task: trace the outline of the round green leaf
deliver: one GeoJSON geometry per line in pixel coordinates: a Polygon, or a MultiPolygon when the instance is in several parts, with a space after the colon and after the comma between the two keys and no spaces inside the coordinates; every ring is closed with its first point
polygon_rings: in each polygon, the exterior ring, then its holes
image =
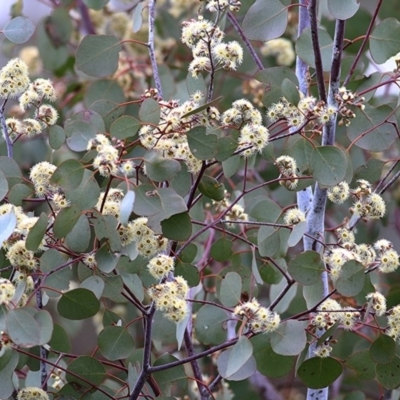
{"type": "Polygon", "coordinates": [[[86,5],[88,7],[95,10],[100,10],[108,4],[109,0],[83,0],[83,1],[86,5]]]}
{"type": "Polygon", "coordinates": [[[301,221],[293,227],[288,239],[288,247],[293,247],[303,238],[304,234],[306,231],[308,226],[306,221],[301,221]]]}
{"type": "Polygon", "coordinates": [[[356,373],[358,378],[364,380],[370,380],[375,378],[375,366],[376,364],[372,361],[369,350],[363,350],[358,352],[357,352],[350,355],[346,362],[349,368],[353,369],[356,373]]]}
{"type": "Polygon", "coordinates": [[[74,205],[63,209],[59,212],[54,223],[53,229],[54,233],[57,238],[62,238],[66,236],[70,232],[71,232],[75,225],[78,221],[82,212],[74,205]]]}
{"type": "Polygon", "coordinates": [[[84,170],[84,173],[81,184],[75,189],[66,193],[66,197],[73,205],[78,207],[83,211],[93,208],[96,204],[98,200],[100,194],[100,190],[99,185],[90,170],[84,170]]]}
{"type": "Polygon", "coordinates": [[[0,170],[4,175],[6,178],[8,182],[9,188],[10,188],[15,184],[19,183],[21,181],[22,177],[21,171],[19,166],[15,160],[11,158],[4,156],[0,156],[0,170]]]}
{"type": "Polygon", "coordinates": [[[363,289],[365,280],[365,271],[363,265],[356,261],[350,260],[343,265],[338,278],[335,284],[335,286],[339,293],[345,296],[355,296],[363,289]]]}
{"type": "Polygon", "coordinates": [[[366,103],[365,110],[358,109],[355,111],[356,116],[347,128],[347,135],[351,141],[355,141],[355,145],[363,149],[378,152],[389,149],[397,138],[397,133],[396,129],[392,124],[384,122],[393,111],[389,106],[385,105],[375,108],[366,103]]]}
{"type": "Polygon", "coordinates": [[[291,276],[298,282],[304,285],[312,285],[317,282],[320,278],[321,274],[325,269],[324,264],[321,258],[320,254],[314,251],[309,250],[295,256],[294,258],[289,261],[288,266],[288,270],[291,276]]]}
{"type": "Polygon", "coordinates": [[[141,125],[140,121],[133,117],[132,116],[124,115],[115,120],[111,125],[110,130],[110,134],[114,137],[122,140],[128,138],[133,138],[137,133],[141,125]]]}
{"type": "Polygon", "coordinates": [[[389,363],[381,364],[376,364],[376,377],[379,383],[388,390],[392,390],[396,388],[400,385],[400,376],[399,372],[400,368],[400,358],[396,355],[389,363]]]}
{"type": "Polygon", "coordinates": [[[103,366],[100,361],[93,357],[87,356],[80,356],[72,361],[69,365],[67,369],[67,373],[66,378],[68,382],[76,382],[84,386],[92,385],[95,386],[99,385],[106,377],[106,372],[103,366]],[[70,374],[73,373],[74,375],[70,374]]]}
{"type": "Polygon", "coordinates": [[[272,68],[267,68],[260,71],[256,73],[255,78],[262,83],[266,83],[269,87],[276,88],[281,92],[281,83],[286,79],[288,79],[296,85],[298,85],[298,80],[296,75],[293,70],[287,67],[270,67],[272,68]]]}
{"type": "Polygon", "coordinates": [[[243,21],[243,29],[246,36],[249,40],[268,41],[280,37],[285,32],[288,20],[288,9],[278,0],[269,0],[267,3],[262,0],[257,0],[248,10],[243,21]]]}
{"type": "Polygon", "coordinates": [[[278,378],[287,375],[292,369],[294,365],[295,357],[291,356],[283,356],[276,353],[273,350],[270,343],[270,339],[268,335],[257,335],[250,339],[253,346],[253,355],[256,361],[258,371],[265,376],[272,378],[278,378]]]}
{"type": "Polygon", "coordinates": [[[369,38],[369,46],[372,58],[376,63],[381,64],[387,61],[391,57],[395,55],[399,52],[400,42],[400,21],[395,18],[387,18],[378,24],[373,30],[369,38]]]}
{"type": "Polygon", "coordinates": [[[24,199],[28,197],[32,194],[32,189],[28,186],[24,184],[15,184],[11,189],[8,194],[8,198],[10,202],[11,203],[16,206],[21,206],[23,202],[23,198],[24,199]]]}
{"type": "Polygon", "coordinates": [[[102,278],[98,276],[90,276],[84,280],[80,285],[80,288],[88,289],[89,290],[95,294],[96,298],[100,300],[102,296],[105,285],[104,279],[100,279],[102,278]]]}
{"type": "Polygon", "coordinates": [[[278,229],[274,227],[270,226],[261,226],[258,232],[257,239],[258,245],[258,249],[261,256],[266,257],[271,257],[279,250],[280,246],[280,240],[279,227],[278,229]]]}
{"type": "Polygon", "coordinates": [[[90,76],[99,77],[105,77],[114,73],[118,69],[119,53],[121,50],[121,45],[118,39],[112,35],[86,35],[81,42],[76,53],[76,68],[90,76]]]}
{"type": "Polygon", "coordinates": [[[212,159],[216,155],[218,151],[218,137],[213,134],[206,134],[206,127],[196,127],[187,132],[187,138],[190,150],[197,159],[204,160],[212,159]]]}
{"type": "Polygon", "coordinates": [[[61,126],[57,125],[54,125],[49,128],[49,144],[52,149],[56,150],[60,149],[63,144],[64,144],[66,136],[64,130],[61,126]]]}
{"type": "Polygon", "coordinates": [[[60,315],[68,319],[76,320],[80,320],[88,318],[94,316],[98,311],[100,307],[100,304],[96,297],[94,293],[87,289],[77,288],[63,294],[59,301],[57,305],[57,309],[60,315]]]}
{"type": "Polygon", "coordinates": [[[360,6],[360,1],[354,0],[328,0],[328,8],[333,17],[337,19],[344,20],[348,19],[354,16],[358,10],[360,6]]]}
{"type": "Polygon", "coordinates": [[[213,200],[220,201],[224,199],[225,195],[225,188],[223,184],[218,182],[216,179],[206,175],[203,175],[198,187],[199,190],[203,195],[208,197],[213,200]]]}
{"type": "Polygon", "coordinates": [[[174,274],[176,276],[182,276],[188,283],[189,287],[194,287],[198,285],[200,281],[200,275],[199,271],[197,267],[193,265],[188,263],[179,262],[175,265],[174,274]]]}
{"type": "Polygon", "coordinates": [[[273,350],[278,354],[287,356],[291,356],[300,354],[305,347],[307,342],[306,331],[305,333],[306,324],[300,321],[289,320],[280,324],[277,330],[271,333],[271,345],[273,350]]]}
{"type": "Polygon", "coordinates": [[[81,184],[83,176],[85,170],[83,165],[78,161],[74,159],[69,159],[62,162],[57,168],[52,175],[50,182],[60,186],[67,192],[76,188],[81,184]]]}
{"type": "Polygon", "coordinates": [[[302,381],[308,388],[315,389],[320,389],[328,386],[334,382],[342,373],[342,364],[334,358],[329,357],[327,358],[315,357],[308,359],[301,364],[297,372],[298,375],[302,381]]]}
{"type": "Polygon", "coordinates": [[[0,386],[0,398],[5,399],[9,398],[15,390],[13,379],[13,374],[18,364],[19,357],[17,352],[14,350],[6,348],[3,355],[0,358],[0,382],[2,383],[0,386]]]}
{"type": "Polygon", "coordinates": [[[102,330],[99,334],[97,342],[101,352],[106,359],[113,361],[121,359],[125,359],[131,355],[134,349],[134,342],[132,337],[125,328],[118,326],[109,326],[102,330]]]}
{"type": "Polygon", "coordinates": [[[144,123],[149,123],[157,126],[160,120],[160,105],[154,99],[148,98],[143,101],[139,110],[139,117],[141,122],[144,123]]]}
{"type": "Polygon", "coordinates": [[[200,308],[197,314],[194,327],[196,331],[196,336],[199,341],[204,344],[219,344],[225,341],[227,334],[225,329],[224,324],[228,318],[228,314],[220,308],[210,305],[205,305],[200,308]]]}
{"type": "Polygon", "coordinates": [[[125,101],[125,96],[123,91],[119,84],[115,80],[109,79],[102,79],[92,82],[87,89],[84,96],[84,102],[87,107],[90,107],[92,104],[100,99],[105,99],[115,103],[121,103],[125,101]]]}
{"type": "Polygon", "coordinates": [[[366,400],[365,394],[363,392],[359,391],[352,391],[345,396],[343,400],[366,400]]]}
{"type": "Polygon", "coordinates": [[[167,219],[166,219],[161,222],[162,232],[163,236],[164,236],[171,240],[178,241],[184,241],[190,238],[192,231],[192,226],[190,217],[188,213],[184,212],[185,213],[176,214],[167,219]]]}
{"type": "Polygon", "coordinates": [[[24,307],[24,308],[15,309],[9,311],[6,317],[6,322],[7,332],[13,342],[18,345],[24,347],[32,347],[38,345],[43,345],[49,342],[52,336],[53,326],[52,318],[48,312],[43,310],[37,311],[33,309],[24,307]]]}
{"type": "Polygon", "coordinates": [[[30,229],[26,239],[26,249],[32,251],[36,251],[42,241],[43,238],[46,232],[48,220],[47,216],[45,213],[41,213],[40,217],[39,218],[33,227],[30,229]]]}
{"type": "Polygon", "coordinates": [[[219,297],[223,305],[227,307],[234,307],[240,302],[242,289],[242,280],[239,274],[235,272],[228,272],[222,279],[220,287],[219,297]]]}
{"type": "Polygon", "coordinates": [[[60,352],[69,353],[70,353],[71,349],[71,346],[70,339],[67,333],[62,326],[58,325],[59,324],[54,324],[53,331],[51,339],[49,343],[50,348],[60,352]]]}
{"type": "MultiPolygon", "coordinates": [[[[311,28],[305,28],[298,39],[295,46],[296,50],[296,54],[307,64],[315,69],[315,60],[311,36],[311,28]]],[[[318,28],[319,45],[321,52],[323,71],[330,71],[331,65],[332,55],[333,41],[329,34],[323,29],[318,28]]]]}
{"type": "Polygon", "coordinates": [[[27,42],[31,37],[35,29],[35,27],[31,20],[25,17],[18,16],[7,23],[3,30],[4,35],[12,42],[17,44],[21,44],[27,42]]]}
{"type": "Polygon", "coordinates": [[[0,169],[0,202],[7,194],[9,189],[8,187],[8,183],[2,171],[0,169]]]}
{"type": "Polygon", "coordinates": [[[146,174],[151,180],[159,182],[166,181],[171,179],[180,171],[181,167],[180,163],[176,160],[170,159],[165,158],[155,152],[149,152],[144,156],[145,162],[145,168],[146,174]]]}
{"type": "Polygon", "coordinates": [[[347,159],[342,150],[334,146],[320,146],[315,148],[312,154],[311,166],[312,174],[321,186],[325,186],[327,187],[336,185],[343,180],[346,174],[347,164],[347,159]]]}
{"type": "Polygon", "coordinates": [[[281,86],[282,94],[291,104],[296,105],[299,103],[300,98],[299,91],[296,85],[290,79],[286,78],[282,82],[281,86]]]}
{"type": "MultiPolygon", "coordinates": [[[[244,380],[248,378],[253,375],[256,371],[257,367],[254,357],[250,356],[247,360],[241,367],[241,368],[232,374],[228,374],[228,368],[231,367],[230,361],[231,359],[232,349],[228,349],[221,353],[217,359],[217,363],[218,371],[223,378],[233,381],[239,381],[244,380]]],[[[236,357],[233,358],[237,359],[236,357]]]]}
{"type": "Polygon", "coordinates": [[[253,347],[250,341],[247,337],[242,335],[239,339],[231,349],[228,359],[227,366],[225,374],[226,377],[229,377],[233,375],[238,372],[241,368],[245,366],[246,362],[250,359],[253,354],[253,347]]]}
{"type": "Polygon", "coordinates": [[[112,123],[122,116],[124,112],[125,108],[124,106],[106,99],[101,99],[96,101],[90,106],[90,110],[92,110],[97,113],[103,118],[106,130],[109,131],[112,123]]]}
{"type": "Polygon", "coordinates": [[[223,237],[214,242],[213,244],[210,251],[210,256],[215,260],[221,262],[223,262],[229,259],[232,254],[232,247],[233,243],[229,240],[224,237],[223,237]]]}
{"type": "Polygon", "coordinates": [[[383,167],[384,167],[385,163],[384,161],[374,158],[370,158],[365,164],[357,168],[354,178],[355,180],[362,179],[366,180],[370,182],[375,182],[379,180],[381,176],[383,167]]]}
{"type": "Polygon", "coordinates": [[[132,212],[135,200],[135,193],[130,190],[129,189],[123,198],[120,204],[120,211],[119,220],[121,224],[126,225],[128,224],[129,218],[132,212]]]}
{"type": "Polygon", "coordinates": [[[396,344],[394,340],[390,337],[386,335],[382,334],[371,344],[370,350],[370,356],[373,362],[380,364],[385,364],[391,362],[395,356],[396,352],[396,344]]]}

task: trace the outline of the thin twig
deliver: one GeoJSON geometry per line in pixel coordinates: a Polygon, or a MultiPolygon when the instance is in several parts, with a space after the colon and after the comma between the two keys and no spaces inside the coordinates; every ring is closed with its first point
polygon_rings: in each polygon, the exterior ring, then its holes
{"type": "Polygon", "coordinates": [[[356,56],[350,69],[349,72],[344,81],[343,86],[346,86],[350,80],[355,70],[361,56],[369,40],[370,35],[379,12],[379,10],[383,2],[383,0],[378,0],[378,2],[371,20],[369,25],[365,36],[356,56]]]}
{"type": "Polygon", "coordinates": [[[153,71],[153,74],[156,88],[158,92],[158,96],[163,99],[163,95],[161,82],[158,68],[156,60],[154,45],[155,37],[155,10],[156,0],[149,0],[149,6],[148,4],[149,14],[148,18],[149,30],[149,43],[148,41],[149,54],[153,71]]]}
{"type": "Polygon", "coordinates": [[[82,18],[83,26],[86,32],[84,33],[89,34],[95,34],[96,32],[90,17],[86,4],[84,4],[83,0],[79,0],[78,3],[79,10],[82,18]]]}
{"type": "Polygon", "coordinates": [[[250,42],[245,35],[241,27],[237,21],[234,15],[229,11],[227,14],[229,20],[232,24],[239,35],[245,44],[250,53],[250,54],[257,66],[259,70],[263,70],[265,68],[264,67],[254,48],[250,42]]]}
{"type": "MultiPolygon", "coordinates": [[[[41,382],[41,386],[44,391],[47,391],[47,382],[48,378],[47,369],[47,362],[48,352],[44,346],[40,346],[39,350],[40,354],[40,368],[41,382]]],[[[36,301],[37,309],[41,310],[43,308],[42,295],[40,288],[41,284],[41,279],[42,278],[38,277],[35,283],[36,288],[39,288],[36,292],[36,301]]]]}

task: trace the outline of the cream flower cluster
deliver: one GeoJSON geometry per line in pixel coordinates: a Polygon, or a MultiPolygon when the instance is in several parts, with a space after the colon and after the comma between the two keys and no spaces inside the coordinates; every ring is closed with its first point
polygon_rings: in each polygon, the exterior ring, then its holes
{"type": "Polygon", "coordinates": [[[300,92],[300,100],[297,106],[289,102],[286,98],[282,97],[280,101],[271,105],[267,110],[267,116],[272,123],[281,120],[285,120],[290,128],[299,128],[311,121],[314,123],[316,122],[321,126],[325,125],[337,113],[337,109],[331,106],[327,107],[321,102],[317,102],[315,98],[311,96],[304,97],[300,92]]]}
{"type": "Polygon", "coordinates": [[[221,123],[225,126],[234,127],[241,130],[238,143],[238,150],[243,157],[248,157],[257,152],[261,152],[268,144],[269,138],[269,132],[267,128],[262,125],[262,114],[253,106],[251,102],[245,99],[241,99],[233,102],[232,107],[225,111],[221,116],[221,123]]]}
{"type": "MultiPolygon", "coordinates": [[[[4,204],[0,206],[0,216],[12,212],[16,215],[17,223],[12,235],[3,243],[3,248],[7,251],[6,256],[13,267],[17,270],[23,272],[30,272],[36,269],[38,265],[38,262],[34,254],[34,252],[26,249],[26,238],[31,228],[36,224],[38,217],[32,217],[25,214],[21,207],[19,207],[9,204],[4,204]]],[[[46,242],[47,237],[46,234],[39,246],[38,251],[42,251],[46,242]]]]}
{"type": "Polygon", "coordinates": [[[280,178],[279,184],[285,187],[290,190],[295,189],[298,183],[297,168],[297,164],[295,159],[291,157],[286,155],[282,155],[276,159],[275,163],[280,171],[279,179],[280,178]]]}
{"type": "Polygon", "coordinates": [[[385,333],[399,343],[400,341],[400,305],[397,305],[389,310],[388,313],[387,318],[388,328],[387,328],[385,333]]]}
{"type": "Polygon", "coordinates": [[[219,69],[234,70],[243,62],[243,50],[240,44],[235,41],[223,43],[224,34],[222,30],[211,22],[199,15],[197,20],[193,19],[183,22],[181,38],[182,42],[188,46],[192,51],[193,59],[189,66],[189,71],[193,77],[198,77],[201,71],[211,72],[219,69]]]}
{"type": "Polygon", "coordinates": [[[112,175],[117,175],[118,173],[119,156],[118,151],[111,143],[109,139],[103,134],[97,134],[96,137],[88,141],[87,150],[95,149],[98,153],[93,162],[93,167],[98,170],[99,174],[105,177],[108,177],[112,175]]]}
{"type": "Polygon", "coordinates": [[[246,322],[248,327],[252,332],[257,333],[267,333],[275,331],[279,326],[281,320],[279,314],[270,310],[266,307],[262,307],[254,297],[252,300],[239,305],[234,309],[234,314],[246,318],[246,322]]]}
{"type": "Polygon", "coordinates": [[[348,183],[345,181],[343,181],[338,184],[334,186],[329,188],[327,192],[328,199],[332,202],[336,204],[341,204],[348,199],[350,195],[350,191],[348,183]]]}
{"type": "Polygon", "coordinates": [[[298,224],[298,223],[306,220],[306,218],[304,212],[303,212],[297,208],[291,208],[285,212],[283,219],[284,219],[285,224],[290,225],[294,225],[298,224]]]}
{"type": "Polygon", "coordinates": [[[202,165],[202,161],[196,158],[190,150],[187,139],[186,134],[189,130],[197,126],[208,126],[218,121],[220,117],[219,111],[214,107],[210,107],[206,110],[198,114],[186,115],[202,105],[203,96],[201,92],[196,92],[192,94],[192,98],[180,105],[177,101],[172,100],[168,102],[160,102],[161,110],[160,122],[157,127],[145,125],[139,130],[139,136],[141,143],[146,149],[153,150],[157,152],[164,157],[183,161],[187,165],[189,172],[196,173],[200,171],[202,165]]]}
{"type": "Polygon", "coordinates": [[[154,302],[157,310],[161,310],[166,318],[174,322],[178,322],[184,319],[189,314],[189,309],[186,298],[189,291],[189,287],[185,279],[181,276],[177,276],[171,281],[152,286],[147,290],[150,297],[154,302]]]}
{"type": "Polygon", "coordinates": [[[365,109],[364,103],[365,99],[364,97],[360,97],[346,88],[347,87],[340,87],[335,97],[336,103],[337,101],[339,113],[342,118],[339,121],[339,125],[343,125],[348,126],[351,124],[351,119],[355,119],[356,115],[348,106],[353,106],[359,108],[361,111],[365,109]]]}
{"type": "Polygon", "coordinates": [[[324,260],[329,266],[329,273],[332,281],[336,281],[339,276],[343,266],[347,261],[354,260],[361,263],[365,268],[372,267],[376,267],[380,272],[385,273],[395,272],[399,265],[399,255],[393,248],[392,243],[385,239],[381,239],[375,242],[373,246],[364,243],[356,244],[355,241],[354,233],[344,228],[339,228],[336,232],[340,246],[334,247],[327,250],[324,255],[324,260]]]}
{"type": "Polygon", "coordinates": [[[225,10],[225,9],[229,7],[229,11],[235,12],[239,11],[241,6],[241,2],[236,0],[206,0],[206,9],[212,12],[220,11],[221,12],[225,10]]]}
{"type": "Polygon", "coordinates": [[[49,397],[45,391],[40,388],[36,387],[29,387],[22,389],[18,392],[17,396],[17,400],[49,400],[49,397]]]}
{"type": "Polygon", "coordinates": [[[374,293],[369,293],[366,297],[366,298],[369,302],[374,310],[376,315],[379,316],[383,316],[386,312],[386,307],[387,309],[386,303],[386,299],[381,293],[377,292],[372,292],[374,293]]]}
{"type": "Polygon", "coordinates": [[[163,254],[159,254],[151,259],[148,264],[147,267],[151,275],[157,279],[167,278],[169,274],[174,271],[174,259],[167,255],[163,254]]]}
{"type": "Polygon", "coordinates": [[[242,222],[248,221],[248,215],[240,204],[237,203],[232,206],[232,204],[229,199],[230,196],[228,192],[225,192],[225,198],[220,201],[212,201],[216,208],[216,212],[225,213],[224,219],[228,221],[244,221],[242,222]]]}
{"type": "Polygon", "coordinates": [[[358,185],[355,189],[350,191],[353,196],[357,199],[353,206],[354,213],[360,217],[368,219],[377,219],[382,218],[385,214],[386,210],[386,206],[384,201],[382,197],[378,194],[372,192],[371,187],[371,183],[362,179],[357,180],[358,185]]]}
{"type": "Polygon", "coordinates": [[[296,56],[293,47],[292,43],[290,40],[283,38],[277,38],[279,39],[274,39],[264,43],[260,50],[264,56],[271,56],[276,57],[276,61],[278,65],[284,66],[288,66],[292,65],[294,61],[296,56]]]}
{"type": "Polygon", "coordinates": [[[58,118],[58,114],[54,107],[47,104],[43,104],[43,100],[54,101],[56,98],[54,88],[50,80],[39,78],[32,82],[29,78],[27,65],[20,59],[16,58],[9,61],[6,66],[0,70],[0,97],[7,99],[18,98],[20,107],[22,111],[26,111],[31,105],[35,107],[34,118],[28,118],[21,120],[14,118],[10,118],[6,119],[7,133],[12,141],[21,135],[31,137],[41,133],[47,127],[55,124],[58,118]]]}
{"type": "MultiPolygon", "coordinates": [[[[139,217],[132,221],[129,221],[127,225],[119,225],[118,232],[122,246],[126,246],[133,242],[137,242],[137,249],[140,255],[150,258],[157,254],[166,250],[168,244],[168,240],[160,234],[156,234],[152,229],[147,226],[148,219],[144,217],[139,217]]],[[[123,191],[120,189],[113,188],[108,191],[106,198],[104,200],[105,193],[101,193],[95,208],[104,215],[111,215],[118,218],[120,214],[120,205],[124,195],[123,191]]]]}
{"type": "Polygon", "coordinates": [[[337,321],[342,324],[343,328],[347,330],[352,330],[360,318],[360,314],[357,310],[349,308],[343,308],[336,300],[330,299],[326,299],[317,309],[317,313],[313,317],[311,321],[312,325],[319,329],[327,329],[336,323],[337,321]]]}

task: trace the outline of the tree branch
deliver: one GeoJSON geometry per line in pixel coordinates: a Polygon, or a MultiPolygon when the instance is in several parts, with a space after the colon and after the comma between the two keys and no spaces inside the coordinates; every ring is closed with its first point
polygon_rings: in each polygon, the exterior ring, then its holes
{"type": "Polygon", "coordinates": [[[13,144],[9,136],[4,113],[5,107],[7,100],[5,100],[0,110],[0,122],[6,144],[7,150],[7,155],[9,158],[13,158],[13,144]]]}
{"type": "Polygon", "coordinates": [[[149,12],[148,22],[149,26],[149,43],[148,41],[149,54],[153,71],[153,74],[156,88],[158,92],[158,96],[163,99],[162,87],[155,55],[154,45],[155,37],[155,10],[156,0],[149,0],[149,6],[148,4],[149,12]]]}

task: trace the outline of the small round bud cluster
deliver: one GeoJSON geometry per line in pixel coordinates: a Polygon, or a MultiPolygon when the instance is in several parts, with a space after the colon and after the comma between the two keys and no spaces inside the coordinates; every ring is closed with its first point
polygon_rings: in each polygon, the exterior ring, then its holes
{"type": "Polygon", "coordinates": [[[250,330],[255,333],[267,333],[275,331],[279,326],[281,320],[279,314],[270,310],[266,307],[262,307],[254,297],[251,301],[239,305],[234,309],[234,314],[246,318],[247,325],[250,330]]]}
{"type": "Polygon", "coordinates": [[[285,66],[291,66],[294,61],[296,56],[293,47],[292,43],[290,40],[283,38],[277,38],[279,39],[274,39],[264,43],[260,50],[262,55],[267,56],[271,56],[276,57],[276,61],[278,65],[285,66]]]}
{"type": "Polygon", "coordinates": [[[328,199],[332,202],[336,204],[341,204],[346,200],[347,200],[350,194],[349,184],[345,181],[343,181],[338,184],[334,186],[329,188],[327,192],[328,199]]]}
{"type": "Polygon", "coordinates": [[[339,125],[343,125],[348,126],[351,124],[351,119],[355,119],[356,115],[348,106],[354,106],[358,108],[362,111],[366,108],[364,104],[365,98],[363,97],[359,97],[344,87],[340,87],[335,97],[336,101],[338,104],[338,108],[339,112],[342,117],[340,121],[339,120],[339,125]]]}
{"type": "Polygon", "coordinates": [[[158,256],[152,258],[148,263],[147,267],[150,273],[154,278],[158,279],[162,279],[168,277],[169,273],[174,271],[174,259],[167,255],[163,254],[159,254],[158,256]]]}
{"type": "MultiPolygon", "coordinates": [[[[216,207],[217,212],[225,213],[224,219],[228,221],[248,221],[248,214],[244,212],[244,208],[239,204],[237,203],[232,206],[229,200],[229,194],[225,191],[225,198],[221,201],[217,202],[213,200],[213,203],[216,207]]],[[[228,225],[230,226],[234,224],[233,223],[228,225]]]]}
{"type": "Polygon", "coordinates": [[[315,348],[314,351],[315,356],[322,358],[324,358],[329,357],[333,349],[329,344],[325,343],[324,343],[315,348]]]}
{"type": "Polygon", "coordinates": [[[279,177],[280,179],[279,184],[285,187],[290,190],[295,189],[298,183],[297,168],[297,164],[295,160],[291,157],[286,155],[282,155],[276,159],[275,163],[279,169],[280,173],[279,177]]]}
{"type": "Polygon", "coordinates": [[[303,212],[297,208],[292,208],[288,210],[287,210],[283,218],[286,225],[294,225],[298,224],[298,223],[306,220],[306,218],[304,212],[303,212]]]}
{"type": "Polygon", "coordinates": [[[3,304],[8,305],[15,293],[15,287],[13,283],[7,279],[1,278],[0,279],[0,304],[3,304]]]}
{"type": "Polygon", "coordinates": [[[45,391],[37,387],[28,387],[23,389],[22,389],[18,392],[17,399],[18,400],[49,400],[49,397],[45,391]]]}
{"type": "Polygon", "coordinates": [[[65,383],[63,379],[63,371],[59,369],[55,368],[53,371],[50,375],[48,382],[48,386],[58,390],[62,388],[63,387],[65,383]]]}
{"type": "Polygon", "coordinates": [[[369,301],[370,304],[375,311],[375,312],[377,316],[381,316],[385,314],[386,312],[386,299],[382,294],[378,292],[373,292],[375,293],[370,293],[366,296],[366,300],[369,301]]]}
{"type": "Polygon", "coordinates": [[[398,268],[399,264],[399,256],[397,252],[393,248],[393,244],[385,239],[382,239],[377,241],[374,245],[377,255],[376,259],[378,270],[383,273],[389,273],[394,272],[398,268]]]}
{"type": "Polygon", "coordinates": [[[20,59],[16,58],[17,59],[10,60],[0,71],[0,97],[5,98],[15,98],[22,94],[25,91],[29,84],[28,68],[26,64],[20,59]]]}
{"type": "Polygon", "coordinates": [[[399,343],[400,339],[400,305],[397,305],[389,310],[388,312],[387,319],[388,327],[386,330],[385,334],[389,336],[399,343]]]}
{"type": "Polygon", "coordinates": [[[166,318],[174,322],[178,322],[184,319],[188,315],[189,309],[186,298],[189,291],[189,287],[185,279],[180,276],[176,276],[173,281],[170,281],[153,286],[148,289],[148,293],[150,297],[154,302],[157,310],[161,310],[166,318]]]}
{"type": "Polygon", "coordinates": [[[58,113],[55,108],[49,105],[45,104],[36,109],[35,118],[42,123],[43,128],[46,128],[47,126],[51,126],[55,124],[58,118],[58,113]]]}
{"type": "Polygon", "coordinates": [[[98,153],[93,162],[93,167],[99,171],[100,175],[107,177],[118,174],[119,155],[117,149],[111,145],[111,143],[105,135],[101,134],[97,134],[95,138],[88,141],[87,150],[95,149],[98,153]]]}
{"type": "Polygon", "coordinates": [[[59,188],[55,185],[49,182],[54,172],[57,168],[56,166],[48,162],[44,161],[34,165],[30,171],[30,178],[34,186],[36,196],[39,197],[51,196],[58,192],[59,188]]]}
{"type": "Polygon", "coordinates": [[[228,7],[229,7],[229,11],[235,12],[239,11],[241,6],[241,2],[236,0],[206,0],[206,9],[210,11],[211,12],[223,11],[228,7]]]}

